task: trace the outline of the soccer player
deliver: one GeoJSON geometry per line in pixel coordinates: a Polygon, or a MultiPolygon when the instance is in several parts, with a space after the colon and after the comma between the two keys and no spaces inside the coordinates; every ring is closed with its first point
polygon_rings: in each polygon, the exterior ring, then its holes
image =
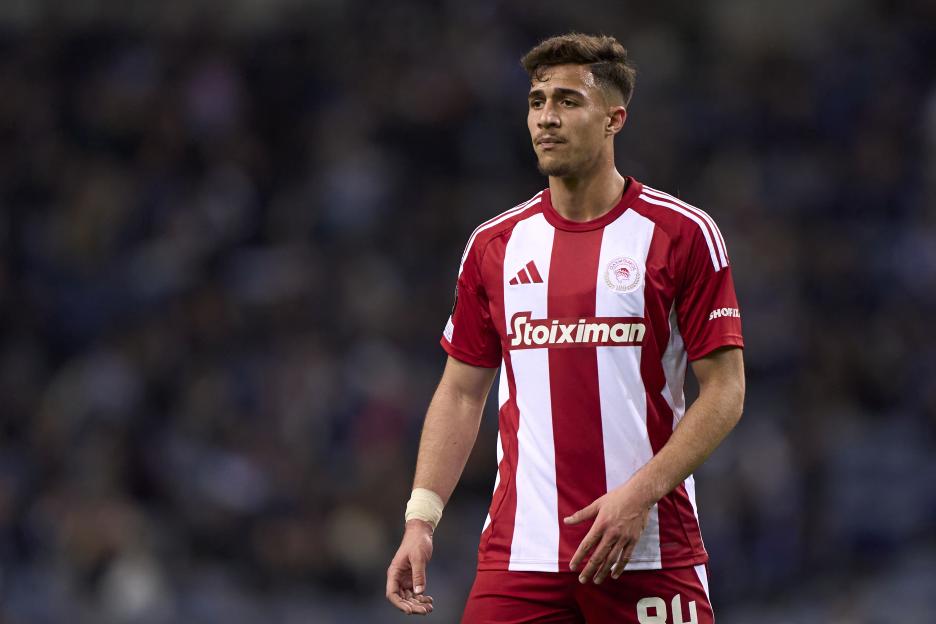
{"type": "Polygon", "coordinates": [[[440,341],[450,357],[426,415],[402,542],[388,569],[386,595],[394,606],[409,614],[430,614],[426,567],[432,553],[432,535],[476,439],[483,404],[499,367],[498,469],[492,502],[481,534],[476,578],[464,611],[462,623],[567,622],[657,624],[713,623],[692,473],[740,420],[744,393],[741,323],[725,242],[712,217],[684,201],[617,173],[613,141],[624,125],[636,75],[625,50],[613,37],[570,34],[545,40],[526,54],[521,62],[531,77],[527,122],[540,171],[549,178],[549,188],[480,225],[470,236],[459,266],[455,306],[440,341]],[[699,398],[686,410],[683,387],[687,361],[699,381],[699,398]]]}

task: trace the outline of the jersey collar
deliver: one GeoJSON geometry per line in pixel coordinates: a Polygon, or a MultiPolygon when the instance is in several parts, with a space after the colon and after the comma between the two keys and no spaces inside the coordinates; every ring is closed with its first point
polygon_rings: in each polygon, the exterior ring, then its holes
{"type": "Polygon", "coordinates": [[[607,213],[596,219],[582,222],[569,220],[560,215],[552,205],[550,192],[547,187],[543,195],[543,212],[547,221],[556,228],[571,231],[587,231],[602,228],[615,220],[629,208],[642,189],[642,185],[632,177],[627,175],[625,188],[621,200],[607,213]]]}

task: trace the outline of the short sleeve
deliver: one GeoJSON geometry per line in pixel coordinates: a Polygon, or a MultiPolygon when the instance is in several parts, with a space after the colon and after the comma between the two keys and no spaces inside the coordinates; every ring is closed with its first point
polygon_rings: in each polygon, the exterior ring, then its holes
{"type": "Polygon", "coordinates": [[[723,241],[716,227],[703,231],[701,227],[693,227],[691,236],[688,242],[682,285],[677,295],[676,306],[677,320],[686,348],[688,359],[693,362],[720,347],[731,346],[743,347],[740,312],[731,271],[723,241]]]}
{"type": "Polygon", "coordinates": [[[451,315],[447,323],[440,343],[447,353],[457,359],[471,365],[492,368],[499,366],[502,358],[500,339],[494,327],[490,313],[488,300],[481,280],[480,261],[476,249],[473,247],[468,249],[457,280],[455,299],[451,315]]]}

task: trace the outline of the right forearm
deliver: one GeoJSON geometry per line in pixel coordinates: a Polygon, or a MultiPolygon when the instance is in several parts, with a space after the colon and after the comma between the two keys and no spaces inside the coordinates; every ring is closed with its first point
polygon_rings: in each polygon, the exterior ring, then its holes
{"type": "Polygon", "coordinates": [[[432,555],[432,535],[444,505],[448,500],[463,470],[478,433],[483,407],[497,369],[471,365],[449,356],[441,380],[428,409],[422,433],[414,483],[414,491],[408,503],[405,515],[407,519],[403,540],[387,571],[387,598],[398,608],[407,613],[426,614],[430,612],[432,599],[422,595],[426,585],[426,564],[432,555]]]}
{"type": "Polygon", "coordinates": [[[485,397],[472,397],[463,395],[443,381],[436,391],[428,409],[422,433],[413,488],[424,488],[434,491],[446,504],[461,475],[478,433],[485,397]]]}

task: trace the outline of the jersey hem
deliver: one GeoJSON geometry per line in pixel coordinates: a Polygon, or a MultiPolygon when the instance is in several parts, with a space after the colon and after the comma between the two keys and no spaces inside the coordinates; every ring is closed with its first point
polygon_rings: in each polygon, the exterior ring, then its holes
{"type": "MultiPolygon", "coordinates": [[[[553,561],[534,559],[526,559],[506,561],[484,561],[479,559],[476,570],[483,571],[522,571],[545,572],[564,572],[569,570],[569,561],[553,561]]],[[[668,561],[664,564],[661,559],[631,559],[624,571],[653,570],[680,568],[708,563],[709,557],[707,552],[701,552],[691,556],[668,561]]]]}
{"type": "Polygon", "coordinates": [[[445,351],[451,356],[458,360],[473,366],[488,368],[498,368],[500,365],[500,361],[492,364],[470,355],[454,346],[443,336],[440,340],[440,344],[445,351]]]}

